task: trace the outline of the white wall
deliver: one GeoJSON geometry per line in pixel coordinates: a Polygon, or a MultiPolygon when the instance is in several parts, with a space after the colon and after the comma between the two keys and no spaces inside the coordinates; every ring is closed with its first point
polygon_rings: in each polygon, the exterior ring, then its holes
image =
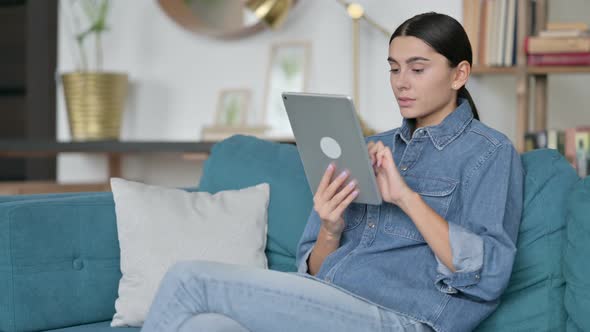
{"type": "MultiPolygon", "coordinates": [[[[111,30],[104,38],[105,69],[129,72],[131,83],[131,91],[123,122],[122,140],[198,141],[201,127],[212,123],[219,90],[245,86],[253,91],[252,109],[257,115],[262,111],[267,67],[272,43],[293,40],[311,41],[312,52],[308,90],[316,92],[350,94],[352,89],[351,24],[343,8],[334,0],[301,0],[281,31],[266,31],[249,38],[235,41],[219,41],[189,34],[172,22],[160,9],[156,0],[112,1],[111,30]]],[[[383,131],[400,125],[401,118],[389,87],[387,57],[387,38],[362,23],[361,42],[361,112],[372,127],[383,131]]],[[[515,78],[508,76],[471,78],[469,86],[478,106],[483,121],[507,134],[510,138],[515,138],[515,78]]],[[[587,88],[590,75],[551,76],[549,83],[549,126],[563,128],[581,123],[590,123],[590,95],[587,88]]],[[[171,185],[197,184],[202,164],[164,155],[125,158],[123,176],[152,183],[171,185]]],[[[461,19],[461,0],[433,0],[399,1],[365,0],[359,2],[364,5],[368,14],[392,31],[405,19],[423,11],[438,11],[461,19]]],[[[77,155],[61,155],[58,162],[58,177],[61,182],[100,181],[106,179],[106,160],[99,156],[77,155]]],[[[551,5],[551,19],[589,21],[590,2],[585,0],[568,0],[568,6],[551,5]]],[[[58,71],[62,73],[74,69],[73,44],[65,19],[60,19],[58,71]]],[[[69,140],[69,131],[61,86],[58,90],[58,140],[69,140]]]]}

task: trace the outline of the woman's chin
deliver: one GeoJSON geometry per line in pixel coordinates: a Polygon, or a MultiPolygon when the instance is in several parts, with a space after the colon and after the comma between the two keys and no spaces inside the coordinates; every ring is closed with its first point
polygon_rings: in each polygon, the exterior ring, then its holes
{"type": "Polygon", "coordinates": [[[410,119],[411,119],[419,117],[420,114],[421,113],[416,110],[410,107],[400,107],[400,112],[403,118],[410,119]]]}

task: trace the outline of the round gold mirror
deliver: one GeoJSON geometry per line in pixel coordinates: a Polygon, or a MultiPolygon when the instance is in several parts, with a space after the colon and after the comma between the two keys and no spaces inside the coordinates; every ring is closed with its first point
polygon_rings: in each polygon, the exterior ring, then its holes
{"type": "Polygon", "coordinates": [[[192,32],[217,38],[230,39],[244,37],[262,30],[267,27],[279,28],[286,18],[289,11],[299,0],[158,0],[159,4],[169,17],[182,27],[192,32]]]}

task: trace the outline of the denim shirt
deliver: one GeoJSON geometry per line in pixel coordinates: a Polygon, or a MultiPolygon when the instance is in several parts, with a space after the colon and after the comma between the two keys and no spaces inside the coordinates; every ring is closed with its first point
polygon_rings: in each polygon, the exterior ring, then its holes
{"type": "Polygon", "coordinates": [[[499,297],[507,286],[516,253],[516,243],[523,205],[523,183],[524,173],[519,155],[508,138],[474,119],[468,101],[459,98],[459,106],[438,125],[417,129],[411,136],[411,123],[405,119],[402,127],[366,138],[371,141],[380,141],[391,148],[396,165],[406,182],[431,208],[448,222],[453,261],[456,272],[451,272],[436,256],[410,218],[397,206],[387,203],[378,206],[352,203],[344,213],[345,226],[338,249],[326,257],[316,277],[309,275],[307,261],[318,235],[321,222],[317,213],[312,211],[298,246],[297,259],[298,273],[328,284],[429,325],[436,331],[470,331],[495,310],[499,303],[499,297]]]}

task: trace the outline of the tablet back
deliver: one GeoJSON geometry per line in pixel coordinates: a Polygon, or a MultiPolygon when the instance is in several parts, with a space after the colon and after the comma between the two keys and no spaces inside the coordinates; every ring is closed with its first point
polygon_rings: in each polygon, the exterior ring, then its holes
{"type": "Polygon", "coordinates": [[[282,97],[296,141],[298,149],[312,193],[316,192],[320,181],[330,162],[334,162],[337,167],[336,176],[346,169],[350,171],[349,181],[356,178],[360,195],[353,202],[378,205],[383,202],[375,180],[375,175],[368,156],[367,146],[360,127],[352,100],[349,96],[319,94],[297,93],[289,93],[285,92],[282,97]]]}

